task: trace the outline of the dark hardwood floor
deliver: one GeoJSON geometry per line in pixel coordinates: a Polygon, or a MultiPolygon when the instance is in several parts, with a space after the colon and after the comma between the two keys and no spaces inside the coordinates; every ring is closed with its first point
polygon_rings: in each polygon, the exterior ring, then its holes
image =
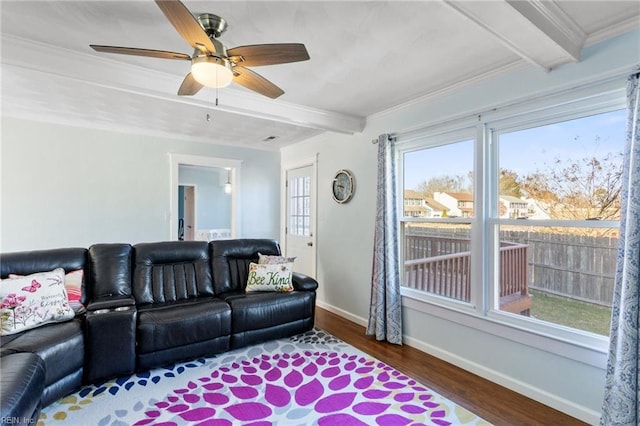
{"type": "Polygon", "coordinates": [[[377,341],[372,337],[365,335],[365,328],[321,308],[316,308],[316,326],[326,331],[366,353],[386,363],[497,426],[501,425],[510,426],[530,425],[559,426],[585,425],[587,424],[549,407],[425,353],[408,345],[399,346],[377,341]]]}

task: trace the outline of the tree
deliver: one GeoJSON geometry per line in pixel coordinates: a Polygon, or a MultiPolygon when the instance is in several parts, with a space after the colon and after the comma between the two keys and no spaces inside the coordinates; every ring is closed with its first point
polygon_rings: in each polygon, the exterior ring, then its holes
{"type": "Polygon", "coordinates": [[[526,176],[522,182],[522,187],[529,197],[545,203],[550,207],[552,218],[582,220],[586,219],[605,220],[619,220],[622,167],[622,153],[609,153],[600,158],[593,156],[576,159],[555,160],[553,164],[547,165],[544,171],[537,171],[526,176]]]}
{"type": "Polygon", "coordinates": [[[506,195],[513,196],[518,198],[522,197],[521,185],[519,181],[520,179],[517,173],[513,171],[506,169],[500,169],[499,188],[499,195],[506,195]]]}
{"type": "Polygon", "coordinates": [[[430,178],[428,181],[426,180],[416,186],[415,191],[422,194],[423,196],[433,198],[434,192],[468,192],[469,186],[466,176],[460,175],[455,176],[439,176],[430,178]]]}
{"type": "Polygon", "coordinates": [[[526,196],[548,205],[556,204],[558,201],[558,196],[554,193],[549,181],[548,175],[538,171],[527,175],[521,179],[521,187],[526,196]]]}

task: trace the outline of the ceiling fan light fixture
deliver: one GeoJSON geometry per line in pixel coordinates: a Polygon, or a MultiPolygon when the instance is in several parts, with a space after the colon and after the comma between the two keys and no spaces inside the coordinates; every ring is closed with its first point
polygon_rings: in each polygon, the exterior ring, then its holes
{"type": "Polygon", "coordinates": [[[230,68],[229,62],[225,59],[212,56],[197,56],[192,59],[191,74],[196,81],[206,87],[217,88],[227,87],[233,80],[233,74],[230,68]]]}
{"type": "Polygon", "coordinates": [[[245,45],[227,49],[223,42],[218,39],[227,28],[227,22],[220,16],[208,13],[201,14],[196,18],[180,0],[155,0],[156,4],[177,32],[195,50],[192,56],[182,53],[160,50],[116,46],[90,45],[95,51],[100,52],[166,59],[191,61],[191,72],[185,76],[178,90],[178,96],[193,96],[204,87],[221,88],[228,86],[232,81],[246,88],[274,100],[284,94],[283,90],[273,83],[247,67],[283,64],[308,60],[309,55],[303,43],[280,43],[245,45]]]}

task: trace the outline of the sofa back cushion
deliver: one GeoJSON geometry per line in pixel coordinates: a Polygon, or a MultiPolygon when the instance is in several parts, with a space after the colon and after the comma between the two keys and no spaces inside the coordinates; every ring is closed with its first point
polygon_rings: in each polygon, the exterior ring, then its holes
{"type": "Polygon", "coordinates": [[[132,262],[133,247],[129,244],[114,243],[112,244],[95,244],[90,247],[88,251],[89,255],[89,274],[86,288],[87,302],[97,299],[113,296],[131,296],[132,262]]]}
{"type": "Polygon", "coordinates": [[[245,290],[248,277],[250,263],[258,263],[259,253],[263,255],[280,255],[280,246],[275,240],[267,239],[235,239],[233,240],[215,240],[210,243],[211,247],[211,259],[212,265],[214,286],[216,294],[221,294],[229,292],[241,292],[245,290]]]}
{"type": "Polygon", "coordinates": [[[214,295],[210,265],[210,260],[208,243],[203,241],[170,241],[168,242],[144,243],[134,245],[133,295],[137,304],[163,303],[214,295]]]}
{"type": "MultiPolygon", "coordinates": [[[[20,252],[4,253],[0,254],[0,278],[5,279],[11,274],[21,276],[31,275],[31,274],[51,271],[57,268],[63,268],[66,273],[79,270],[83,270],[86,277],[87,259],[87,248],[60,248],[56,249],[26,251],[20,252]]],[[[85,304],[85,299],[84,282],[83,287],[81,302],[85,304]]]]}

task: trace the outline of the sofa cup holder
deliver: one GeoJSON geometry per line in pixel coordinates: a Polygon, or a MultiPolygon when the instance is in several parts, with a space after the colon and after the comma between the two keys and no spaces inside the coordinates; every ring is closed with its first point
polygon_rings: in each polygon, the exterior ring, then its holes
{"type": "Polygon", "coordinates": [[[91,313],[96,314],[104,314],[112,312],[121,312],[130,310],[133,308],[130,306],[121,306],[123,307],[99,309],[94,311],[91,311],[91,313]]]}

